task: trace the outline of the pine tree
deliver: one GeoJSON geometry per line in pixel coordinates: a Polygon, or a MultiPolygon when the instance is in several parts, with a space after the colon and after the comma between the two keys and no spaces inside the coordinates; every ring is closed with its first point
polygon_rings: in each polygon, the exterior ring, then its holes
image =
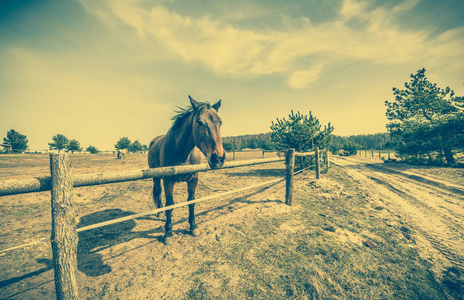
{"type": "Polygon", "coordinates": [[[68,138],[61,134],[57,134],[52,138],[53,142],[51,143],[49,143],[50,149],[56,149],[60,152],[61,150],[66,148],[69,142],[68,138]]]}
{"type": "Polygon", "coordinates": [[[387,108],[386,114],[390,122],[387,127],[391,134],[398,139],[397,148],[397,152],[406,158],[416,158],[427,157],[430,159],[438,152],[437,159],[444,157],[449,164],[455,162],[453,151],[462,147],[462,141],[463,131],[460,122],[463,122],[462,117],[462,110],[456,108],[455,103],[462,103],[464,99],[461,97],[455,97],[453,92],[448,86],[444,89],[438,87],[436,83],[430,82],[425,75],[425,69],[419,69],[416,74],[411,74],[409,83],[405,82],[405,89],[392,88],[395,98],[393,102],[385,101],[387,108]],[[451,121],[457,126],[452,127],[448,126],[451,121]],[[447,127],[447,131],[442,129],[447,127]]]}
{"type": "Polygon", "coordinates": [[[23,135],[13,129],[12,129],[7,132],[7,137],[2,139],[6,145],[12,146],[11,147],[12,151],[15,152],[23,152],[23,151],[28,149],[28,144],[27,146],[28,141],[26,135],[23,135]]]}
{"type": "Polygon", "coordinates": [[[131,144],[131,140],[127,137],[123,137],[119,139],[119,141],[115,144],[115,148],[119,150],[120,149],[127,149],[129,150],[131,144]]]}

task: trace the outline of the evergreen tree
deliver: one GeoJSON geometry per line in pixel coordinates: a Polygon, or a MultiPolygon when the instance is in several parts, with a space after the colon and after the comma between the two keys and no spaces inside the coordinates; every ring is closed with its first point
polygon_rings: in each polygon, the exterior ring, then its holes
{"type": "Polygon", "coordinates": [[[77,140],[73,139],[72,141],[71,139],[66,147],[66,148],[69,152],[70,150],[73,155],[74,151],[81,152],[82,150],[82,149],[79,142],[77,140]]]}
{"type": "Polygon", "coordinates": [[[282,120],[276,119],[276,123],[272,122],[271,129],[271,138],[278,150],[282,151],[289,148],[293,148],[298,152],[302,152],[310,150],[317,146],[321,147],[334,129],[329,122],[323,129],[318,119],[313,116],[311,112],[307,115],[303,115],[298,111],[295,115],[292,110],[287,121],[284,117],[282,120]]]}
{"type": "Polygon", "coordinates": [[[137,140],[133,142],[132,142],[129,147],[129,151],[134,153],[137,152],[141,152],[143,149],[143,147],[141,143],[137,140]]]}
{"type": "Polygon", "coordinates": [[[357,144],[347,139],[343,145],[343,155],[348,156],[355,155],[357,154],[358,146],[357,144]]]}
{"type": "Polygon", "coordinates": [[[86,151],[92,153],[90,154],[95,154],[99,153],[99,151],[95,146],[89,145],[86,149],[86,151]]]}
{"type": "Polygon", "coordinates": [[[248,148],[252,149],[256,149],[259,148],[259,145],[257,140],[255,139],[250,139],[248,143],[248,148]]]}
{"type": "Polygon", "coordinates": [[[7,132],[7,137],[3,139],[4,143],[11,146],[12,151],[15,152],[22,152],[28,149],[28,144],[27,146],[28,141],[26,135],[23,135],[13,129],[12,129],[7,132]]]}
{"type": "Polygon", "coordinates": [[[131,144],[131,140],[127,137],[123,137],[119,139],[119,141],[115,144],[115,148],[118,150],[121,149],[128,149],[128,151],[131,144]]]}
{"type": "Polygon", "coordinates": [[[223,145],[223,149],[226,151],[232,151],[236,150],[234,148],[235,144],[232,142],[223,142],[222,145],[223,145]]]}
{"type": "Polygon", "coordinates": [[[464,100],[462,97],[455,97],[453,92],[448,86],[444,89],[438,87],[436,83],[431,83],[425,75],[425,69],[419,69],[416,74],[411,74],[411,81],[405,83],[405,89],[392,88],[395,98],[393,102],[385,101],[387,108],[386,114],[390,122],[387,127],[391,134],[398,139],[397,148],[397,152],[402,156],[406,158],[418,158],[427,157],[431,160],[435,153],[438,159],[445,158],[448,163],[452,163],[455,161],[453,152],[462,146],[461,139],[463,132],[461,122],[464,122],[461,109],[456,108],[455,103],[462,103],[464,100]],[[451,127],[447,124],[454,124],[455,126],[451,127]],[[442,129],[447,127],[447,132],[442,129]]]}
{"type": "Polygon", "coordinates": [[[261,149],[266,150],[275,150],[275,147],[274,142],[273,144],[271,140],[263,140],[261,143],[261,149]]]}
{"type": "Polygon", "coordinates": [[[69,142],[68,138],[61,134],[57,134],[52,138],[53,142],[51,143],[49,143],[50,149],[56,149],[60,152],[63,149],[65,149],[69,142]]]}

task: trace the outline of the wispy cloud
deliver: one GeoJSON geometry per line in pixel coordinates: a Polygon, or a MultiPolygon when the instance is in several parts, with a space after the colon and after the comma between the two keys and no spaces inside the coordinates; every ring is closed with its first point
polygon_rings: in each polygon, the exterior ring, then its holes
{"type": "MultiPolygon", "coordinates": [[[[234,76],[253,76],[277,73],[286,76],[289,87],[300,88],[316,80],[324,65],[350,60],[363,60],[381,64],[400,64],[414,60],[424,61],[438,52],[447,55],[442,49],[448,49],[455,46],[456,41],[440,36],[431,41],[428,31],[421,31],[405,30],[396,25],[394,21],[395,15],[416,5],[417,0],[408,0],[392,8],[382,7],[371,8],[368,1],[344,0],[339,11],[339,18],[317,25],[312,24],[309,19],[301,18],[292,23],[291,28],[285,27],[281,30],[259,30],[243,29],[232,25],[220,17],[214,18],[207,15],[197,18],[180,14],[160,4],[149,7],[138,5],[136,1],[107,0],[104,6],[93,1],[82,0],[85,7],[107,23],[116,19],[134,28],[142,41],[154,41],[163,47],[176,59],[181,59],[187,62],[201,64],[219,74],[234,76]],[[301,66],[302,59],[315,67],[301,66]]],[[[283,23],[288,23],[288,17],[284,17],[283,23]]],[[[149,56],[149,49],[144,50],[149,56]]]]}
{"type": "Polygon", "coordinates": [[[288,85],[294,89],[298,89],[302,88],[306,86],[310,83],[315,81],[319,78],[323,65],[321,64],[317,66],[306,70],[302,70],[294,71],[290,76],[288,80],[288,85]]]}

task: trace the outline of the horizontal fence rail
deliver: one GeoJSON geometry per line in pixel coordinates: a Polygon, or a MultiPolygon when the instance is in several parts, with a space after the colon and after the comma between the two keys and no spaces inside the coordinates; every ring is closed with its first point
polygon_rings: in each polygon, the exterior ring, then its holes
{"type": "Polygon", "coordinates": [[[295,152],[295,156],[298,157],[302,157],[315,155],[316,151],[312,151],[310,152],[295,152]]]}
{"type": "MultiPolygon", "coordinates": [[[[196,172],[204,172],[211,169],[208,164],[201,164],[197,165],[190,165],[156,168],[118,172],[95,173],[91,174],[73,175],[73,186],[78,187],[104,184],[153,178],[158,177],[172,176],[196,172]]],[[[17,180],[12,180],[0,181],[0,196],[11,195],[25,193],[38,192],[51,190],[51,176],[41,177],[17,180]]],[[[277,157],[273,158],[259,159],[226,162],[221,169],[231,168],[275,162],[284,161],[286,157],[277,157]]]]}
{"type": "Polygon", "coordinates": [[[85,227],[77,228],[76,232],[81,232],[90,230],[110,225],[145,216],[152,215],[168,210],[177,208],[210,200],[226,196],[233,194],[243,192],[252,189],[274,184],[285,181],[285,178],[280,178],[269,181],[263,182],[258,184],[220,193],[207,196],[201,198],[180,203],[140,213],[131,215],[124,217],[86,226],[85,227]]]}

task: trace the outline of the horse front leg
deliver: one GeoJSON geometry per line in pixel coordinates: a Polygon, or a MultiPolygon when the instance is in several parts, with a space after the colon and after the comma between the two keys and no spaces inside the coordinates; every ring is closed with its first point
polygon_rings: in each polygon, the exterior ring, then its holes
{"type": "MultiPolygon", "coordinates": [[[[171,244],[173,240],[172,227],[171,221],[172,215],[172,209],[164,211],[166,212],[165,234],[163,240],[164,244],[167,245],[171,244]]],[[[165,193],[166,203],[166,207],[174,204],[173,195],[174,181],[168,179],[164,179],[163,182],[165,193]]]]}
{"type": "MultiPolygon", "coordinates": [[[[153,186],[153,198],[154,202],[157,207],[158,208],[162,208],[163,206],[161,199],[161,194],[162,190],[161,183],[161,179],[159,178],[153,178],[154,185],[153,186]]],[[[160,215],[160,213],[156,213],[157,217],[161,216],[160,215]]]]}
{"type": "MultiPolygon", "coordinates": [[[[195,211],[195,204],[190,204],[189,207],[189,215],[190,233],[191,235],[196,236],[200,235],[200,232],[195,222],[195,214],[194,209],[195,211]]],[[[190,201],[195,199],[195,193],[198,182],[198,177],[193,176],[188,182],[188,197],[187,201],[190,201]]]]}

